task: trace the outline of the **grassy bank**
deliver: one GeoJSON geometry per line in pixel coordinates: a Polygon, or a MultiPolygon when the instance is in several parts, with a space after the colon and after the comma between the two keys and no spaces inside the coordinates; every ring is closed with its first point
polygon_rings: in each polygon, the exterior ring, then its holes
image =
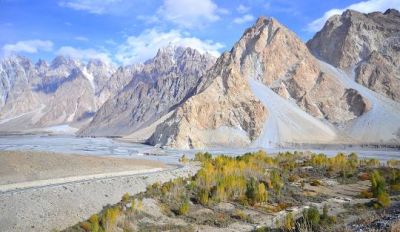
{"type": "MultiPolygon", "coordinates": [[[[360,219],[363,212],[372,212],[383,216],[397,201],[396,195],[400,193],[400,161],[390,161],[385,165],[376,160],[359,160],[356,154],[339,154],[330,158],[322,154],[282,153],[275,156],[268,156],[263,150],[234,157],[221,155],[214,157],[207,153],[198,153],[193,161],[181,157],[181,162],[200,162],[201,169],[194,177],[184,179],[179,178],[161,185],[157,183],[149,186],[145,192],[134,196],[124,195],[120,203],[105,207],[103,211],[65,230],[69,232],[84,231],[202,231],[217,230],[246,231],[334,231],[351,229],[348,213],[358,209],[360,219]]],[[[381,229],[390,230],[396,225],[394,220],[381,229]]],[[[352,222],[357,221],[355,216],[352,222]]]]}

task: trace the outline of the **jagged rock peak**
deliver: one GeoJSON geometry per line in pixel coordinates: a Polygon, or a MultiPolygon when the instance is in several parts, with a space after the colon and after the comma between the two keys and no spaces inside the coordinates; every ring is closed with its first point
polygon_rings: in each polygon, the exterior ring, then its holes
{"type": "Polygon", "coordinates": [[[36,63],[36,65],[35,63],[36,67],[40,67],[45,66],[43,67],[48,67],[48,63],[44,60],[43,59],[39,59],[36,63]]]}
{"type": "Polygon", "coordinates": [[[62,55],[58,55],[52,60],[51,64],[51,68],[55,69],[62,66],[67,66],[71,67],[75,66],[79,66],[79,61],[75,60],[70,57],[66,57],[62,55]]]}
{"type": "Polygon", "coordinates": [[[385,43],[389,38],[399,37],[400,29],[400,15],[398,11],[393,9],[389,9],[384,13],[376,12],[365,14],[352,10],[347,10],[341,15],[337,15],[330,18],[323,27],[307,44],[312,53],[319,58],[339,68],[348,68],[368,58],[373,51],[380,51],[385,43]]]}
{"type": "Polygon", "coordinates": [[[398,10],[394,9],[390,8],[392,9],[387,9],[384,13],[384,15],[393,14],[399,16],[400,14],[400,12],[398,10]]]}
{"type": "Polygon", "coordinates": [[[366,14],[350,10],[346,11],[340,16],[335,16],[330,18],[320,32],[317,33],[307,44],[312,53],[321,59],[339,68],[347,70],[354,70],[354,77],[357,82],[383,95],[396,101],[400,101],[400,80],[399,76],[400,64],[400,15],[399,11],[392,9],[388,9],[385,13],[377,12],[366,14]]]}

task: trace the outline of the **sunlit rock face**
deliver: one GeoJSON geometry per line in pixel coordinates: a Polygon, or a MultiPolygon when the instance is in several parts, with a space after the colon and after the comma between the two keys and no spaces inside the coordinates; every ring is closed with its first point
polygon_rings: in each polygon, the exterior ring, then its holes
{"type": "Polygon", "coordinates": [[[335,16],[329,19],[321,31],[316,34],[307,44],[313,54],[327,62],[339,68],[354,70],[354,77],[357,82],[383,95],[396,101],[400,101],[400,14],[398,10],[390,9],[383,13],[377,12],[368,14],[364,14],[354,11],[349,10],[340,15],[335,16]]]}
{"type": "MultiPolygon", "coordinates": [[[[275,91],[271,94],[279,94],[281,98],[294,103],[293,108],[298,107],[305,112],[292,117],[293,122],[299,124],[281,131],[284,135],[290,133],[290,129],[296,130],[295,126],[310,126],[310,130],[302,136],[304,141],[312,140],[307,135],[327,141],[333,140],[336,136],[334,131],[327,127],[320,125],[320,120],[324,120],[330,123],[342,123],[357,118],[368,110],[368,101],[355,90],[346,87],[330,74],[322,71],[317,60],[311,54],[307,48],[296,35],[274,19],[262,17],[257,20],[254,26],[246,30],[242,37],[234,46],[230,52],[224,53],[210,70],[202,79],[202,83],[197,89],[195,95],[179,106],[165,122],[159,125],[149,141],[151,144],[187,148],[198,147],[221,146],[239,147],[248,146],[265,134],[267,130],[273,130],[273,128],[263,128],[267,120],[282,111],[291,109],[268,106],[268,99],[264,105],[249,84],[249,81],[261,82],[266,88],[275,91]],[[312,115],[310,125],[300,125],[299,118],[304,117],[310,117],[304,115],[312,115]],[[311,135],[313,131],[317,131],[323,127],[317,135],[311,135]]],[[[301,138],[287,137],[297,141],[302,142],[301,138]]]]}

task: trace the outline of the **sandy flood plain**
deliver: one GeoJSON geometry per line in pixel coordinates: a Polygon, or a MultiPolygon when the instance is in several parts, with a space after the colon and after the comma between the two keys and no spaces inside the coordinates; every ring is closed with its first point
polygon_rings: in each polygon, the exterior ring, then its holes
{"type": "Polygon", "coordinates": [[[51,231],[55,229],[60,230],[80,221],[101,210],[104,205],[117,203],[124,193],[135,194],[145,190],[146,186],[158,182],[164,182],[177,177],[192,175],[196,172],[198,168],[190,165],[181,167],[175,166],[169,166],[157,161],[76,155],[36,152],[24,152],[6,151],[0,153],[0,231],[51,231]],[[9,186],[13,188],[4,188],[9,186]]]}
{"type": "Polygon", "coordinates": [[[50,179],[83,176],[92,176],[97,174],[125,172],[130,171],[137,171],[137,172],[156,169],[164,169],[168,166],[158,161],[121,158],[77,155],[71,155],[55,153],[41,152],[11,151],[0,151],[0,185],[50,179]]]}

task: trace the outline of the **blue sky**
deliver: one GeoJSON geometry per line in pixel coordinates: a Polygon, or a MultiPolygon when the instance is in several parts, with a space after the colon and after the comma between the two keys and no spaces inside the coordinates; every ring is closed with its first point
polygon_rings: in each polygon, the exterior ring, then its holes
{"type": "Polygon", "coordinates": [[[0,49],[1,57],[16,53],[31,57],[34,61],[40,58],[50,60],[55,56],[60,54],[83,60],[94,58],[102,59],[119,65],[142,62],[153,56],[159,47],[165,46],[169,43],[193,47],[203,52],[209,52],[216,55],[231,48],[234,43],[239,39],[245,29],[253,24],[257,17],[264,15],[273,17],[297,33],[303,41],[307,41],[323,24],[329,16],[340,13],[344,10],[349,8],[364,12],[383,11],[389,8],[400,9],[400,0],[331,0],[327,1],[315,0],[304,0],[300,1],[286,0],[137,0],[0,0],[0,49]]]}

